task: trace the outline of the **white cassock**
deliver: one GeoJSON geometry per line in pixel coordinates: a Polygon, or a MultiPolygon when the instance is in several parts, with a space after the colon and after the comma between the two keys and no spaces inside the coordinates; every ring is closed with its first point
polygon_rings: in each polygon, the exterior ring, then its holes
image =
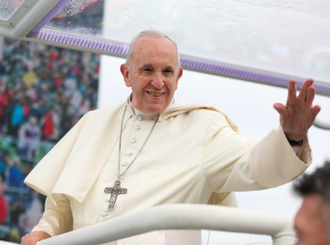
{"type": "MultiPolygon", "coordinates": [[[[134,110],[127,102],[123,104],[89,112],[75,126],[41,161],[25,180],[27,185],[47,196],[45,214],[33,231],[44,231],[53,236],[72,230],[98,223],[119,216],[162,204],[189,203],[207,204],[214,191],[217,197],[211,199],[219,204],[230,192],[257,190],[275,187],[289,182],[304,172],[311,161],[311,150],[306,138],[298,157],[289,144],[281,127],[275,129],[261,141],[254,139],[247,139],[240,135],[236,126],[226,115],[213,107],[197,104],[173,103],[161,113],[154,129],[144,147],[132,165],[130,164],[143,145],[158,115],[135,115],[134,110]],[[120,180],[122,188],[127,188],[127,194],[118,195],[113,211],[108,210],[110,195],[104,192],[105,188],[113,186],[118,174],[118,143],[121,120],[126,103],[128,104],[124,119],[120,168],[120,173],[126,171],[120,180]]],[[[193,245],[201,245],[200,231],[157,231],[108,244],[137,244],[139,240],[145,242],[141,244],[166,245],[186,244],[193,245]]]]}

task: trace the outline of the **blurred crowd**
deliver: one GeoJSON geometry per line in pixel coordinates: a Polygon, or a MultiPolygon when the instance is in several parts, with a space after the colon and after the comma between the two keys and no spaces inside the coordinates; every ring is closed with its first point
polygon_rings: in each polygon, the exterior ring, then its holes
{"type": "Polygon", "coordinates": [[[93,54],[51,47],[35,43],[30,43],[12,39],[4,39],[0,38],[0,162],[0,240],[19,242],[21,236],[30,231],[33,226],[37,223],[43,211],[43,197],[31,191],[23,182],[26,176],[33,167],[74,124],[88,111],[96,108],[97,102],[99,64],[100,57],[93,54]]]}

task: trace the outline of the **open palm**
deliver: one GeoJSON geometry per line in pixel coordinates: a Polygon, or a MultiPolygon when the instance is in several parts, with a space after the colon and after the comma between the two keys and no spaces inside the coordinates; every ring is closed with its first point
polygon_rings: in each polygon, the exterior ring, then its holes
{"type": "Polygon", "coordinates": [[[318,105],[313,106],[313,102],[315,95],[315,89],[312,85],[313,83],[313,79],[307,79],[303,84],[300,91],[299,95],[297,97],[297,89],[295,79],[290,79],[288,86],[288,96],[287,100],[286,105],[279,103],[275,103],[274,107],[280,115],[280,124],[289,140],[301,141],[307,134],[308,130],[312,125],[317,115],[322,108],[318,105]]]}

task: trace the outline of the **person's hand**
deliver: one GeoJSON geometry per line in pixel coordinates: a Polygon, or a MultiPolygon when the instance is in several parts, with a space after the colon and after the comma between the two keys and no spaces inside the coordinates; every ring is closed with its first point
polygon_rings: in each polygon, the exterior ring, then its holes
{"type": "Polygon", "coordinates": [[[315,89],[312,85],[313,83],[313,79],[307,79],[303,84],[301,88],[300,92],[298,96],[296,95],[297,91],[296,83],[294,79],[290,79],[288,87],[288,96],[287,101],[285,106],[280,103],[275,103],[273,106],[277,111],[280,115],[280,124],[284,131],[288,139],[296,141],[302,140],[307,134],[308,130],[312,125],[317,115],[322,108],[318,105],[313,106],[313,102],[315,95],[315,89]]]}
{"type": "Polygon", "coordinates": [[[35,245],[36,243],[37,242],[51,237],[48,233],[41,231],[36,231],[32,232],[27,234],[28,235],[23,236],[21,241],[21,245],[35,245]]]}

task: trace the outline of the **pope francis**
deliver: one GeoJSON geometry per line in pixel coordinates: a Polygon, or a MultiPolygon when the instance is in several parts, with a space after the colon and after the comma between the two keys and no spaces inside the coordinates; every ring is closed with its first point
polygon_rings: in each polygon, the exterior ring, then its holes
{"type": "MultiPolygon", "coordinates": [[[[127,87],[131,87],[132,93],[124,104],[88,112],[40,162],[24,181],[30,187],[47,196],[44,215],[33,231],[22,238],[22,245],[33,245],[38,241],[126,214],[157,205],[180,203],[219,204],[234,191],[258,190],[275,187],[289,182],[304,172],[311,162],[311,151],[308,141],[307,132],[321,108],[313,105],[315,90],[312,78],[305,81],[298,96],[295,80],[289,80],[287,105],[273,104],[280,116],[280,126],[272,131],[263,140],[247,139],[240,135],[237,127],[224,113],[213,107],[200,104],[175,103],[173,97],[183,71],[180,66],[177,46],[169,37],[157,31],[143,31],[131,42],[126,63],[121,65],[120,69],[127,87]]],[[[117,241],[107,244],[137,244],[168,245],[180,244],[201,245],[201,236],[199,231],[168,231],[154,232],[117,241]]]]}

